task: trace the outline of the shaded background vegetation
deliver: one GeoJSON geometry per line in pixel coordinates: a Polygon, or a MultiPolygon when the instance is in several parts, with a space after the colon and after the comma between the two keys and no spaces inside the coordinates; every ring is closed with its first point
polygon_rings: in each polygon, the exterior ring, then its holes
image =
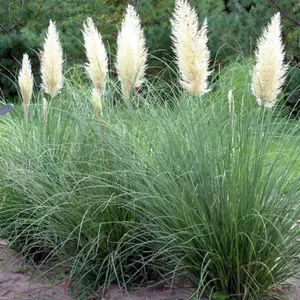
{"type": "MultiPolygon", "coordinates": [[[[111,53],[115,53],[115,48],[117,33],[128,2],[136,5],[144,27],[148,46],[152,54],[159,59],[151,59],[149,73],[156,74],[164,68],[160,60],[172,60],[172,51],[170,35],[170,24],[169,19],[173,10],[174,0],[85,0],[0,0],[0,90],[1,96],[11,101],[16,95],[17,91],[13,83],[15,79],[23,52],[27,52],[31,57],[35,74],[39,73],[39,62],[38,53],[43,41],[49,19],[56,21],[60,31],[66,58],[67,64],[82,63],[85,59],[81,30],[83,21],[89,16],[94,19],[111,53]]],[[[287,50],[287,59],[293,67],[300,61],[299,43],[300,25],[300,0],[190,0],[191,5],[195,7],[202,22],[206,16],[208,18],[209,28],[210,47],[212,54],[212,60],[216,62],[215,67],[222,68],[236,58],[238,55],[249,56],[253,55],[256,40],[260,33],[262,27],[266,25],[271,15],[278,11],[282,11],[284,38],[287,50]]],[[[286,89],[287,96],[298,87],[297,79],[300,72],[296,67],[289,77],[286,89]]],[[[294,93],[288,99],[288,104],[293,107],[299,98],[299,92],[294,93]]],[[[114,71],[113,64],[111,64],[112,73],[114,71]]],[[[39,84],[37,76],[37,85],[39,84]]]]}

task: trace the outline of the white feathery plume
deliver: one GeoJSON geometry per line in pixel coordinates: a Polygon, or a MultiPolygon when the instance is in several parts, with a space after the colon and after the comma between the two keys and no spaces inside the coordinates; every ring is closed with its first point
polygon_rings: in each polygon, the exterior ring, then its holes
{"type": "Polygon", "coordinates": [[[53,98],[59,91],[62,88],[63,80],[62,70],[63,66],[63,53],[55,23],[50,20],[50,22],[47,33],[43,48],[43,53],[41,59],[42,86],[46,94],[49,94],[53,98]]]}
{"type": "Polygon", "coordinates": [[[255,52],[256,60],[256,64],[253,71],[252,80],[252,91],[257,100],[258,104],[267,107],[273,107],[275,104],[278,96],[281,91],[286,75],[287,67],[284,63],[284,58],[285,54],[281,34],[280,14],[279,12],[273,16],[268,26],[264,30],[262,35],[258,41],[256,53],[255,52]]]}
{"type": "Polygon", "coordinates": [[[24,110],[24,118],[27,123],[28,121],[28,113],[30,101],[32,96],[33,86],[33,78],[30,60],[27,54],[24,54],[23,56],[21,70],[20,68],[18,79],[18,83],[19,85],[22,98],[24,110]]]}
{"type": "Polygon", "coordinates": [[[108,71],[108,60],[107,55],[104,44],[103,44],[101,36],[93,22],[92,18],[88,18],[84,24],[84,28],[83,33],[85,49],[86,49],[86,54],[88,61],[86,64],[86,69],[89,76],[97,90],[99,95],[102,96],[104,91],[106,78],[108,71]]]}
{"type": "Polygon", "coordinates": [[[121,83],[123,95],[125,99],[129,99],[132,89],[138,89],[142,84],[145,74],[147,58],[147,50],[145,46],[145,40],[139,17],[132,5],[128,5],[125,18],[122,23],[120,32],[119,32],[117,40],[117,58],[116,67],[119,79],[121,83]]]}
{"type": "Polygon", "coordinates": [[[208,76],[210,75],[209,66],[210,52],[207,45],[208,41],[207,32],[207,22],[206,18],[200,30],[199,29],[199,24],[196,12],[189,4],[187,0],[176,0],[175,5],[175,9],[171,20],[172,30],[172,37],[174,49],[177,58],[177,62],[181,76],[181,86],[194,95],[201,96],[209,91],[208,86],[208,76]]]}

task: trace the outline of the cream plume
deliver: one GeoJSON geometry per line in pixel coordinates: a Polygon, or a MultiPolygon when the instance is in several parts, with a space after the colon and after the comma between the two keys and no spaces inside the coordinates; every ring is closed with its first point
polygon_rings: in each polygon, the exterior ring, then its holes
{"type": "Polygon", "coordinates": [[[30,60],[27,54],[23,55],[21,70],[19,72],[18,81],[22,98],[23,105],[24,109],[24,117],[26,122],[28,122],[28,113],[30,101],[32,96],[33,86],[33,77],[32,73],[30,60]]]}
{"type": "Polygon", "coordinates": [[[140,87],[144,78],[146,68],[147,54],[147,50],[145,46],[145,40],[139,17],[136,12],[133,6],[129,5],[127,9],[125,18],[122,23],[120,33],[119,31],[117,42],[118,49],[117,50],[117,58],[116,67],[119,79],[121,83],[123,95],[125,99],[128,99],[132,90],[140,87]]]}
{"type": "Polygon", "coordinates": [[[171,21],[172,29],[172,38],[178,66],[181,74],[181,86],[194,95],[200,96],[208,92],[208,76],[210,75],[209,66],[209,59],[210,53],[207,45],[208,41],[207,32],[207,22],[206,18],[200,30],[199,29],[199,24],[196,12],[189,4],[187,0],[177,0],[175,4],[175,10],[171,21]]]}
{"type": "Polygon", "coordinates": [[[257,49],[255,54],[256,58],[256,64],[254,68],[252,79],[252,91],[257,100],[258,104],[267,107],[273,107],[275,104],[285,79],[287,69],[287,65],[284,64],[284,57],[285,53],[281,35],[280,13],[276,13],[272,18],[270,23],[264,30],[262,35],[258,41],[257,49]]]}
{"type": "Polygon", "coordinates": [[[52,98],[57,94],[62,87],[63,79],[62,73],[63,61],[63,53],[55,23],[50,20],[50,22],[47,33],[43,49],[43,53],[41,59],[42,86],[45,92],[45,93],[49,94],[52,98]]]}
{"type": "Polygon", "coordinates": [[[101,36],[94,24],[92,19],[88,18],[84,24],[84,28],[83,33],[84,41],[88,62],[86,65],[86,69],[88,74],[97,90],[99,95],[102,96],[104,91],[106,78],[108,71],[108,62],[107,55],[104,44],[103,44],[101,36]]]}

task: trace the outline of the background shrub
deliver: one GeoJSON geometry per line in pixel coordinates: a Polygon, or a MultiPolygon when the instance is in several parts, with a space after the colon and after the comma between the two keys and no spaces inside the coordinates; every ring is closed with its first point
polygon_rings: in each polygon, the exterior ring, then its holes
{"type": "MultiPolygon", "coordinates": [[[[106,0],[87,1],[77,0],[49,0],[45,1],[39,0],[20,1],[14,0],[0,0],[0,55],[1,59],[0,70],[0,85],[1,95],[10,100],[16,96],[16,89],[13,83],[21,59],[24,52],[28,52],[32,60],[34,73],[38,76],[39,70],[39,60],[36,54],[41,47],[49,19],[56,21],[59,29],[68,64],[81,63],[85,60],[81,31],[83,21],[88,17],[92,17],[102,34],[103,38],[111,53],[114,54],[117,33],[127,5],[128,1],[106,0]]],[[[216,60],[216,67],[222,67],[241,53],[246,57],[253,54],[254,46],[261,29],[268,22],[270,18],[277,10],[271,0],[245,0],[241,1],[229,0],[207,0],[201,1],[191,0],[191,5],[197,9],[201,23],[207,16],[209,25],[209,40],[212,57],[212,61],[216,60]]],[[[153,0],[137,0],[137,7],[145,32],[147,44],[150,50],[158,59],[151,59],[148,73],[155,75],[167,68],[159,60],[173,60],[170,35],[170,24],[169,19],[173,10],[174,0],[163,1],[153,0]]],[[[300,5],[297,0],[280,0],[275,3],[290,17],[292,21],[283,16],[284,36],[287,52],[287,59],[293,64],[299,62],[299,50],[298,39],[300,27],[296,24],[300,11],[300,5]]],[[[175,79],[173,75],[164,72],[162,75],[175,79]]],[[[38,86],[40,78],[36,75],[36,82],[38,86]]],[[[114,75],[114,69],[111,64],[111,70],[114,75]]]]}

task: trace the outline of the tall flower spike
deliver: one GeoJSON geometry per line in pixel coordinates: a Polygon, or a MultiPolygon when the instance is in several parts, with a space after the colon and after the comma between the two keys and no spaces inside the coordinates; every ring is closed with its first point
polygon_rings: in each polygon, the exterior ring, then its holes
{"type": "Polygon", "coordinates": [[[30,60],[27,54],[24,54],[23,56],[21,69],[19,73],[18,80],[19,85],[23,103],[24,111],[24,118],[27,123],[28,121],[28,114],[29,106],[32,94],[33,86],[33,79],[30,60]]]}
{"type": "Polygon", "coordinates": [[[84,28],[83,33],[84,41],[88,62],[86,65],[86,69],[88,74],[97,90],[98,94],[102,97],[104,90],[105,86],[105,82],[108,71],[108,62],[107,55],[104,44],[103,44],[101,36],[94,24],[91,18],[88,18],[84,24],[84,28]]]}
{"type": "Polygon", "coordinates": [[[171,20],[172,30],[172,37],[174,49],[177,58],[177,62],[181,76],[181,86],[189,92],[194,95],[200,96],[208,92],[208,76],[210,75],[209,66],[209,61],[210,53],[207,45],[208,41],[207,32],[207,22],[206,18],[200,30],[199,29],[199,24],[196,12],[189,4],[187,0],[177,0],[175,4],[175,9],[171,20]]]}
{"type": "Polygon", "coordinates": [[[50,20],[50,22],[47,33],[45,41],[43,48],[43,53],[41,59],[42,86],[46,94],[49,94],[52,98],[57,95],[57,94],[62,87],[63,79],[62,71],[63,63],[63,53],[55,23],[50,20]]]}
{"type": "Polygon", "coordinates": [[[142,83],[144,78],[146,67],[147,55],[147,50],[145,46],[145,40],[143,30],[141,26],[140,20],[133,6],[129,5],[127,9],[125,18],[122,23],[120,32],[119,32],[117,40],[117,58],[116,67],[119,79],[121,83],[123,95],[125,99],[129,99],[132,88],[138,89],[142,83]]]}
{"type": "Polygon", "coordinates": [[[43,100],[43,116],[44,124],[44,128],[46,128],[47,123],[48,107],[47,101],[44,97],[43,100]]]}
{"type": "Polygon", "coordinates": [[[102,114],[102,106],[101,97],[98,93],[97,89],[94,88],[92,92],[91,102],[94,108],[96,114],[99,119],[101,118],[102,114]]]}
{"type": "Polygon", "coordinates": [[[258,104],[267,107],[273,107],[275,104],[278,96],[280,92],[286,76],[287,67],[284,63],[284,57],[285,53],[281,35],[280,13],[276,13],[272,18],[270,23],[264,30],[262,35],[258,41],[257,49],[255,54],[256,58],[256,65],[255,65],[252,77],[252,91],[257,100],[258,104]]]}
{"type": "Polygon", "coordinates": [[[233,91],[231,88],[228,93],[228,100],[229,110],[230,114],[233,114],[234,112],[234,104],[233,91]]]}

